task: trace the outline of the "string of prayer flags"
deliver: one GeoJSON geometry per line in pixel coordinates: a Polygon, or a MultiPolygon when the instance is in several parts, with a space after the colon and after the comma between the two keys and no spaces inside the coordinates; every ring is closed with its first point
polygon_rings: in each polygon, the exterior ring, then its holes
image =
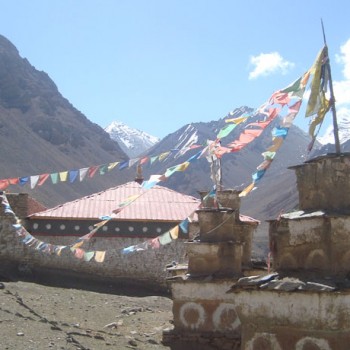
{"type": "MultiPolygon", "coordinates": [[[[95,257],[95,262],[104,262],[106,251],[98,251],[86,252],[80,247],[83,245],[84,241],[90,239],[93,233],[91,232],[87,235],[80,237],[79,241],[74,244],[70,246],[62,245],[57,245],[41,241],[32,235],[21,225],[20,221],[15,214],[12,209],[8,201],[5,192],[0,194],[1,203],[4,208],[4,213],[10,215],[14,218],[15,222],[12,226],[22,243],[36,251],[41,252],[47,254],[54,254],[60,256],[63,249],[69,248],[76,258],[80,259],[84,259],[86,261],[90,261],[94,255],[95,257]]],[[[92,231],[97,232],[97,228],[92,231]]]]}
{"type": "Polygon", "coordinates": [[[252,183],[245,188],[240,194],[239,197],[244,197],[256,187],[256,183],[260,181],[270,166],[275,156],[277,151],[282,145],[289,132],[289,129],[300,109],[302,102],[302,97],[304,93],[310,72],[305,73],[305,74],[279,93],[278,92],[273,94],[270,100],[274,103],[280,103],[282,108],[293,100],[297,100],[288,109],[287,115],[282,118],[280,125],[273,128],[272,133],[272,145],[262,154],[264,158],[263,162],[257,167],[257,171],[252,174],[252,183]]]}

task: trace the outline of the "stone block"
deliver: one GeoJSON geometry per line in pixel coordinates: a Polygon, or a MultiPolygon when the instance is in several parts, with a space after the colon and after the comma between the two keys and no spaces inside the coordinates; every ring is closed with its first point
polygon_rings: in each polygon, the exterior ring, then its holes
{"type": "Polygon", "coordinates": [[[350,183],[347,178],[350,172],[350,154],[346,153],[336,156],[328,155],[311,160],[301,165],[290,167],[296,171],[299,199],[299,208],[303,210],[314,210],[321,209],[338,212],[350,212],[350,183]]]}
{"type": "Polygon", "coordinates": [[[188,274],[196,276],[203,276],[214,275],[227,276],[240,275],[242,271],[242,244],[231,242],[214,243],[192,242],[185,243],[187,248],[188,262],[188,274]]]}

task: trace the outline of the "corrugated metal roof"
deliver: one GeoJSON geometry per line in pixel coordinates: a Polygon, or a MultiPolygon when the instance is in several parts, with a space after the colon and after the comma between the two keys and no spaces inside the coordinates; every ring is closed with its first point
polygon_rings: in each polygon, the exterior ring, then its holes
{"type": "Polygon", "coordinates": [[[137,199],[117,214],[115,219],[130,220],[163,221],[180,221],[184,219],[197,209],[200,203],[199,199],[194,197],[182,194],[162,186],[155,186],[149,190],[145,190],[136,182],[130,182],[123,185],[108,189],[104,191],[81,198],[29,216],[31,219],[38,218],[91,219],[97,219],[103,216],[111,214],[114,210],[118,209],[120,204],[125,201],[131,196],[140,195],[137,199]]]}

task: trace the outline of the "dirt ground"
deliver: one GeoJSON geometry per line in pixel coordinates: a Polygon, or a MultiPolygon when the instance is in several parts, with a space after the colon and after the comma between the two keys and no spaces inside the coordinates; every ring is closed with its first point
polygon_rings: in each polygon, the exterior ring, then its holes
{"type": "Polygon", "coordinates": [[[132,296],[100,293],[84,290],[53,287],[27,282],[0,282],[0,349],[21,350],[68,349],[90,349],[94,350],[113,349],[139,349],[150,350],[171,349],[161,344],[162,333],[164,329],[172,327],[172,302],[170,298],[163,296],[132,296]]]}

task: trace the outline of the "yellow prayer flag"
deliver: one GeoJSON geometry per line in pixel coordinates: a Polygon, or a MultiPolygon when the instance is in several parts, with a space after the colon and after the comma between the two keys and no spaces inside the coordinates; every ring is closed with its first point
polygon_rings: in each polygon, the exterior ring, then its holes
{"type": "Polygon", "coordinates": [[[230,123],[239,124],[247,119],[250,116],[241,116],[241,117],[226,119],[225,121],[226,123],[230,123]]]}
{"type": "Polygon", "coordinates": [[[311,69],[310,70],[313,75],[313,79],[311,83],[311,91],[306,110],[305,116],[308,117],[316,114],[319,108],[319,103],[320,93],[322,89],[321,85],[322,71],[322,67],[324,64],[325,59],[327,59],[328,51],[325,45],[319,53],[311,69]]]}
{"type": "Polygon", "coordinates": [[[102,221],[98,223],[94,224],[94,226],[99,228],[100,227],[101,227],[106,224],[109,220],[106,220],[102,221]]]}
{"type": "Polygon", "coordinates": [[[252,183],[244,189],[239,195],[239,197],[243,197],[250,193],[253,189],[255,185],[256,184],[252,183]]]}
{"type": "Polygon", "coordinates": [[[159,155],[159,159],[158,157],[159,161],[160,161],[164,160],[170,153],[170,151],[166,151],[168,152],[165,152],[159,155]]]}
{"type": "Polygon", "coordinates": [[[68,173],[68,171],[63,171],[65,172],[59,172],[59,177],[61,182],[63,182],[67,181],[68,173]]]}
{"type": "Polygon", "coordinates": [[[282,146],[284,139],[281,137],[275,137],[273,140],[273,145],[268,148],[267,151],[270,152],[275,152],[282,146]]]}
{"type": "Polygon", "coordinates": [[[80,248],[84,243],[84,241],[81,241],[76,243],[71,247],[74,249],[80,248]]]}
{"type": "Polygon", "coordinates": [[[180,164],[176,166],[176,171],[185,171],[190,164],[191,163],[187,161],[185,162],[180,164]]]}
{"type": "Polygon", "coordinates": [[[108,171],[110,171],[114,169],[119,163],[120,162],[112,162],[114,163],[109,163],[108,167],[108,171]]]}
{"type": "Polygon", "coordinates": [[[95,251],[95,261],[100,263],[104,262],[106,251],[95,251]]]}
{"type": "Polygon", "coordinates": [[[174,240],[178,238],[179,231],[179,227],[177,224],[177,226],[173,228],[169,231],[170,233],[171,238],[174,239],[174,240]]]}

